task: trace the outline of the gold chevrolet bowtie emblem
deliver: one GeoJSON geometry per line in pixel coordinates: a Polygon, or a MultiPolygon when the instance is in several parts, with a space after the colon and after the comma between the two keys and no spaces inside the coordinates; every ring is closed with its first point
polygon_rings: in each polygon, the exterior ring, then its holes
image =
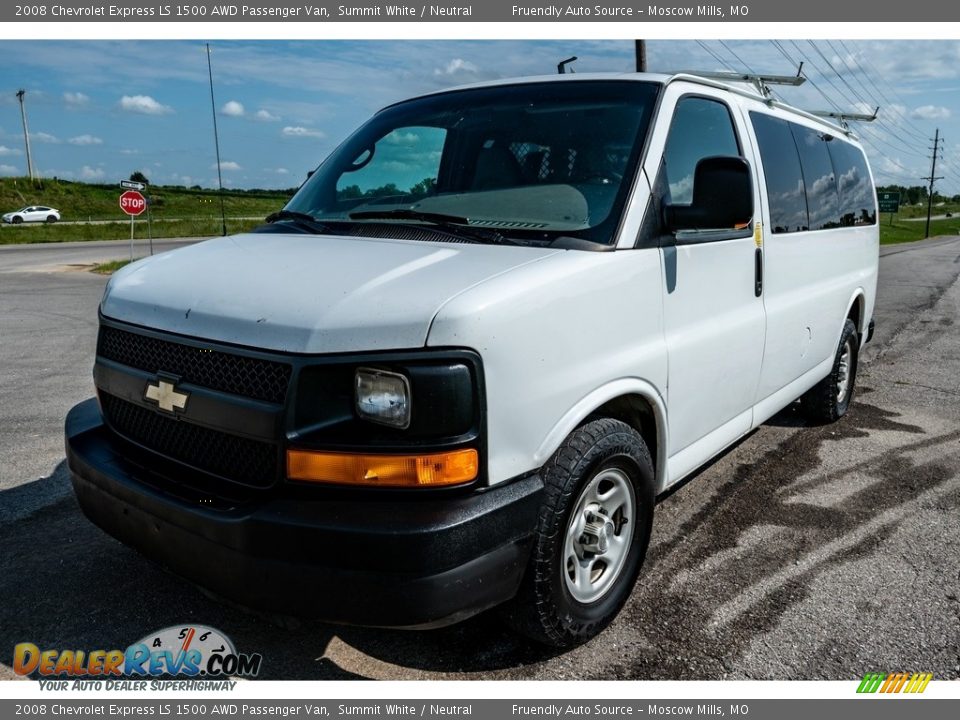
{"type": "Polygon", "coordinates": [[[160,409],[172,413],[176,410],[184,410],[189,397],[188,393],[177,392],[173,383],[163,379],[158,379],[156,384],[148,383],[145,394],[146,398],[157,403],[160,409]]]}

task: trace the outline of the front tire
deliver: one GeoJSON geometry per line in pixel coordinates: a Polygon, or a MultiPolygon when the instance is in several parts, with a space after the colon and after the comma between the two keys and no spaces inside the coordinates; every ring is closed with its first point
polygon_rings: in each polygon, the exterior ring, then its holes
{"type": "Polygon", "coordinates": [[[852,401],[857,368],[859,345],[859,338],[855,324],[848,318],[845,322],[830,374],[801,397],[801,410],[806,419],[814,423],[821,424],[834,422],[846,413],[852,401]]]}
{"type": "Polygon", "coordinates": [[[23,222],[23,218],[20,216],[16,216],[12,218],[12,224],[20,224],[23,222]]]}
{"type": "Polygon", "coordinates": [[[573,431],[543,468],[545,500],[541,507],[531,559],[519,591],[507,609],[507,620],[516,630],[538,642],[560,648],[575,647],[600,633],[620,611],[635,584],[649,542],[654,504],[654,470],[650,454],[641,436],[625,422],[604,418],[591,421],[573,431]]]}

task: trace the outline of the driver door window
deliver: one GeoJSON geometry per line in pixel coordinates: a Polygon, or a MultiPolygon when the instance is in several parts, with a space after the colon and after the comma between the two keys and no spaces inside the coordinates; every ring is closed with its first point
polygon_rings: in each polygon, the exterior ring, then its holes
{"type": "Polygon", "coordinates": [[[674,204],[688,204],[692,203],[694,174],[697,163],[704,158],[714,156],[741,156],[740,147],[729,110],[723,102],[700,97],[685,97],[678,101],[672,121],[664,153],[664,167],[670,202],[674,204]]]}

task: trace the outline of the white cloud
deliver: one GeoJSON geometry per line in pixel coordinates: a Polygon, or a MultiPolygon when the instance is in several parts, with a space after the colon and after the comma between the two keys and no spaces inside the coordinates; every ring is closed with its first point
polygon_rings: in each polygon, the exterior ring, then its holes
{"type": "Polygon", "coordinates": [[[951,111],[946,107],[930,105],[925,105],[914,109],[911,113],[911,117],[929,120],[945,119],[951,117],[951,111]]]}
{"type": "MultiPolygon", "coordinates": [[[[242,169],[240,165],[233,161],[221,161],[220,166],[221,171],[238,171],[242,169]]],[[[217,164],[215,163],[210,166],[212,170],[213,169],[217,169],[217,164]]]]}
{"type": "Polygon", "coordinates": [[[140,151],[136,149],[121,149],[119,154],[126,155],[139,155],[140,151]]]}
{"type": "Polygon", "coordinates": [[[289,170],[285,168],[281,167],[274,169],[275,173],[279,175],[285,175],[289,174],[289,170]]]}
{"type": "Polygon", "coordinates": [[[265,122],[276,122],[282,119],[278,116],[273,114],[265,109],[260,109],[255,113],[254,118],[257,120],[265,122]]]}
{"type": "Polygon", "coordinates": [[[74,107],[84,105],[89,102],[89,97],[81,92],[64,92],[63,97],[66,104],[74,107]]]}
{"type": "Polygon", "coordinates": [[[420,139],[416,133],[412,132],[404,132],[396,130],[387,135],[383,140],[389,144],[396,145],[404,145],[408,146],[417,144],[420,139]]]}
{"type": "Polygon", "coordinates": [[[326,137],[322,131],[310,129],[300,126],[287,126],[282,129],[281,134],[286,137],[296,137],[321,138],[326,137]]]}
{"type": "Polygon", "coordinates": [[[20,174],[18,169],[14,166],[5,164],[0,164],[0,175],[16,176],[20,174]]]}
{"type": "Polygon", "coordinates": [[[23,152],[14,148],[9,148],[0,144],[0,157],[4,157],[8,156],[19,155],[23,152]]]}
{"type": "Polygon", "coordinates": [[[170,106],[163,105],[151,97],[144,95],[135,95],[133,96],[123,96],[119,103],[121,109],[130,112],[149,115],[159,115],[168,114],[174,112],[170,106]]]}
{"type": "Polygon", "coordinates": [[[103,139],[88,134],[85,134],[68,139],[68,143],[80,146],[99,145],[103,143],[103,139]]]}
{"type": "Polygon", "coordinates": [[[454,58],[443,68],[438,68],[434,70],[434,75],[445,75],[449,76],[461,73],[475,73],[480,70],[474,63],[460,58],[454,58]]]}
{"type": "Polygon", "coordinates": [[[36,133],[30,133],[30,137],[34,140],[38,142],[55,144],[60,142],[59,138],[55,136],[48,133],[42,132],[36,133]]]}
{"type": "Polygon", "coordinates": [[[221,110],[221,114],[233,117],[242,117],[245,113],[245,109],[241,102],[230,100],[224,104],[221,110]]]}
{"type": "Polygon", "coordinates": [[[98,180],[104,178],[105,174],[104,170],[100,168],[91,168],[90,166],[84,165],[80,171],[80,178],[86,180],[98,180]]]}

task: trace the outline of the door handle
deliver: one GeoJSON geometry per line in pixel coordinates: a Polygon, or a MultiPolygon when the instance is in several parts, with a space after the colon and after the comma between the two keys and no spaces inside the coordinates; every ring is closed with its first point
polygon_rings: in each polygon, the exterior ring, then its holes
{"type": "Polygon", "coordinates": [[[760,298],[763,288],[763,260],[762,249],[758,247],[755,251],[755,296],[760,298]]]}

